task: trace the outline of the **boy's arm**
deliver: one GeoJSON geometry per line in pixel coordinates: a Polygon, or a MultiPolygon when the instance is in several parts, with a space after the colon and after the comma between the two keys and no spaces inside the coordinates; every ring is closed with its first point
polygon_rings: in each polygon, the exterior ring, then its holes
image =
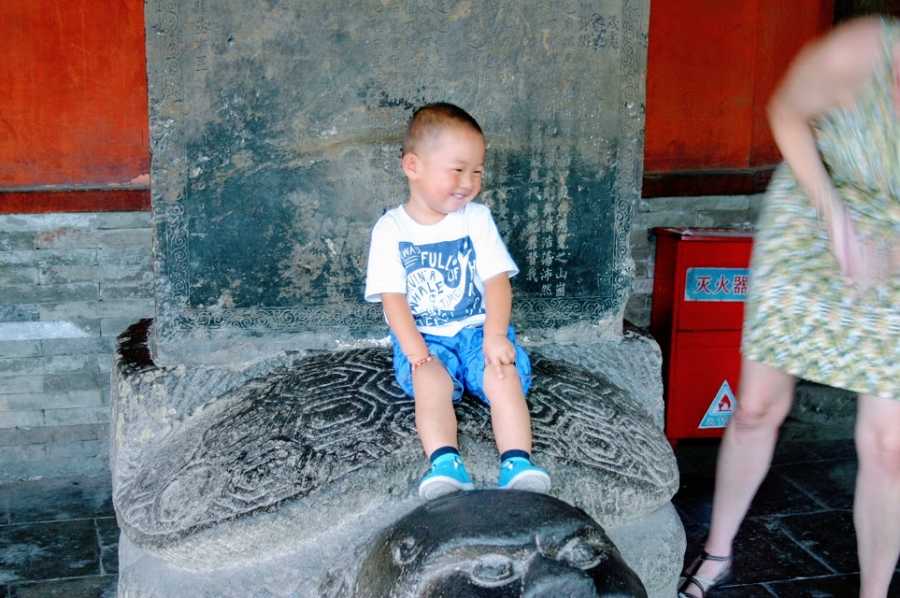
{"type": "Polygon", "coordinates": [[[405,295],[401,293],[382,293],[381,297],[384,311],[391,329],[400,344],[401,349],[411,363],[415,363],[427,357],[429,353],[427,346],[421,334],[417,329],[405,295]]]}
{"type": "Polygon", "coordinates": [[[515,363],[515,349],[507,337],[512,305],[512,292],[508,274],[503,272],[484,281],[486,319],[483,327],[484,333],[483,349],[487,365],[495,366],[499,377],[503,379],[502,365],[515,363]]]}
{"type": "Polygon", "coordinates": [[[484,336],[499,335],[505,338],[507,334],[510,319],[512,303],[512,292],[508,274],[504,272],[484,281],[486,318],[484,325],[484,336]]]}

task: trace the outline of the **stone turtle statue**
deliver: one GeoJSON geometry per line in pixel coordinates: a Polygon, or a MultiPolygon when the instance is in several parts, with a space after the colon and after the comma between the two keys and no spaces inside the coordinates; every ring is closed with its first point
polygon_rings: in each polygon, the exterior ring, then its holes
{"type": "Polygon", "coordinates": [[[582,510],[549,496],[517,491],[486,490],[452,494],[424,504],[385,529],[375,540],[360,569],[353,592],[354,598],[539,598],[647,597],[645,589],[638,577],[626,564],[602,528],[582,510]]]}
{"type": "MultiPolygon", "coordinates": [[[[141,321],[121,335],[113,375],[111,464],[114,502],[121,531],[119,593],[130,598],[153,598],[177,595],[216,598],[255,596],[278,598],[345,598],[351,595],[375,538],[423,505],[415,492],[424,461],[414,425],[414,405],[394,383],[389,350],[372,348],[323,353],[285,353],[233,366],[162,366],[154,363],[149,348],[151,322],[141,321]]],[[[553,496],[573,506],[546,507],[552,499],[530,497],[553,513],[565,511],[589,528],[602,526],[653,598],[672,597],[683,557],[684,531],[669,501],[678,486],[678,472],[671,449],[645,406],[606,378],[566,360],[546,359],[535,351],[532,362],[537,379],[529,395],[536,458],[554,475],[553,496]]],[[[457,406],[461,448],[477,488],[496,486],[497,458],[488,410],[472,399],[457,406]]],[[[520,595],[515,593],[491,593],[476,584],[468,595],[520,595]]],[[[512,563],[532,562],[535,549],[512,563]]],[[[481,511],[509,513],[495,505],[481,511]]]]}

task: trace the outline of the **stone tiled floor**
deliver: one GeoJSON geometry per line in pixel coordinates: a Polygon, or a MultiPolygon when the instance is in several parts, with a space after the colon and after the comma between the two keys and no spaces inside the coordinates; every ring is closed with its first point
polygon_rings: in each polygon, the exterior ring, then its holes
{"type": "MultiPolygon", "coordinates": [[[[858,573],[851,510],[856,461],[851,441],[786,442],[777,449],[774,468],[765,482],[736,541],[736,577],[733,584],[711,594],[712,598],[754,597],[853,597],[857,595],[858,573]]],[[[103,477],[76,480],[46,480],[0,485],[0,598],[64,597],[68,598],[115,597],[118,530],[111,505],[109,480],[103,477]]],[[[717,443],[682,443],[676,450],[682,474],[682,485],[674,501],[685,524],[688,537],[688,559],[692,559],[701,545],[709,518],[717,443]]],[[[891,595],[900,597],[900,573],[897,573],[891,595]]]]}
{"type": "Polygon", "coordinates": [[[105,478],[85,478],[77,480],[44,480],[0,485],[0,598],[64,597],[68,598],[115,597],[118,531],[112,508],[109,481],[105,478]]]}
{"type": "MultiPolygon", "coordinates": [[[[731,584],[709,594],[711,598],[754,597],[824,597],[851,598],[858,595],[858,566],[851,510],[856,471],[856,457],[852,440],[781,443],[777,449],[772,470],[764,482],[738,535],[735,547],[735,578],[731,584]]],[[[718,444],[714,442],[683,442],[676,451],[682,478],[680,489],[674,501],[685,525],[688,538],[687,563],[700,551],[708,528],[718,444]]],[[[900,597],[900,571],[895,575],[890,595],[900,597]]]]}

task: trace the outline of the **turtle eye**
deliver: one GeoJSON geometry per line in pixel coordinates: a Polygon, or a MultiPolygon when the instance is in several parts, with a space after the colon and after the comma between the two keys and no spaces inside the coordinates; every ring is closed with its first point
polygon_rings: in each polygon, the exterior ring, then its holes
{"type": "Polygon", "coordinates": [[[421,547],[416,542],[414,538],[407,536],[394,543],[391,549],[394,562],[398,565],[405,565],[413,561],[421,553],[421,547]]]}
{"type": "Polygon", "coordinates": [[[512,560],[505,556],[494,554],[489,554],[479,558],[472,570],[471,577],[473,581],[479,585],[488,587],[501,585],[515,576],[515,569],[512,560]]]}
{"type": "Polygon", "coordinates": [[[587,569],[596,565],[604,556],[602,552],[595,546],[583,538],[574,538],[561,549],[558,555],[558,560],[565,561],[571,565],[583,569],[587,569]]]}

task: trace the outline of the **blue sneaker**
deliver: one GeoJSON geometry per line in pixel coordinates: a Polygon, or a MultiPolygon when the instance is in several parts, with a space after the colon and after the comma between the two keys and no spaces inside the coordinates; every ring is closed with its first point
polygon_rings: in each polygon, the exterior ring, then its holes
{"type": "Polygon", "coordinates": [[[419,484],[418,491],[420,497],[429,500],[451,493],[463,490],[472,490],[474,487],[462,461],[458,454],[449,453],[438,457],[432,464],[430,469],[424,476],[419,484]]]}
{"type": "Polygon", "coordinates": [[[543,469],[534,465],[530,460],[522,457],[511,457],[501,463],[498,481],[498,488],[503,489],[521,490],[542,493],[548,492],[551,486],[551,481],[547,472],[543,469]]]}

